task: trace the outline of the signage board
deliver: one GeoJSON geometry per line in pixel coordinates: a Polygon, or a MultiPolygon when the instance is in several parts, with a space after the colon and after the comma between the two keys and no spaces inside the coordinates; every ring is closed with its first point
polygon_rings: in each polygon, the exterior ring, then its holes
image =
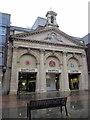
{"type": "Polygon", "coordinates": [[[35,68],[20,68],[19,71],[24,72],[37,72],[37,69],[35,68]]]}
{"type": "Polygon", "coordinates": [[[81,73],[80,70],[69,70],[68,73],[81,73]]]}
{"type": "Polygon", "coordinates": [[[61,70],[59,69],[47,69],[46,72],[55,73],[61,73],[61,70]]]}

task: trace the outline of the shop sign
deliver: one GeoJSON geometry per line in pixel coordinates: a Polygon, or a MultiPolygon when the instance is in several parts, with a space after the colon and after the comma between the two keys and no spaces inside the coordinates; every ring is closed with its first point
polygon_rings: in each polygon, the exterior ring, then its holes
{"type": "Polygon", "coordinates": [[[28,61],[25,61],[26,66],[27,65],[30,65],[30,61],[26,60],[28,61]]]}
{"type": "Polygon", "coordinates": [[[52,59],[49,63],[50,68],[51,67],[55,67],[56,65],[56,64],[52,59]]]}
{"type": "Polygon", "coordinates": [[[72,62],[70,65],[71,68],[74,68],[74,64],[72,62]]]}
{"type": "Polygon", "coordinates": [[[62,71],[58,69],[49,69],[47,70],[46,71],[46,72],[55,73],[60,73],[62,71]]]}
{"type": "Polygon", "coordinates": [[[69,73],[82,73],[78,70],[69,70],[69,73]]]}
{"type": "Polygon", "coordinates": [[[35,68],[21,68],[20,71],[23,72],[37,72],[37,69],[35,68]]]}

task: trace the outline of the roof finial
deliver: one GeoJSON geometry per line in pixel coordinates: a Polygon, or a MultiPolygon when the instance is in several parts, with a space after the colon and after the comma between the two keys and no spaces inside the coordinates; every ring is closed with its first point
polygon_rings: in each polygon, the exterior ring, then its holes
{"type": "Polygon", "coordinates": [[[52,11],[52,8],[50,8],[50,11],[52,11]]]}

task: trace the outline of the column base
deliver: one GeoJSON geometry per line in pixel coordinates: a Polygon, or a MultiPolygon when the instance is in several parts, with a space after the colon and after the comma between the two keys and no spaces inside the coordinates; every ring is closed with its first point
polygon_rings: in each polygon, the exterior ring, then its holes
{"type": "Polygon", "coordinates": [[[12,95],[13,94],[17,94],[17,91],[10,91],[9,95],[10,93],[12,95]]]}
{"type": "Polygon", "coordinates": [[[36,92],[34,93],[40,93],[40,90],[38,89],[34,91],[36,92]]]}
{"type": "Polygon", "coordinates": [[[34,92],[36,93],[43,93],[48,91],[46,90],[41,90],[39,89],[34,92]]]}
{"type": "Polygon", "coordinates": [[[70,91],[70,89],[59,89],[59,91],[70,91]]]}
{"type": "Polygon", "coordinates": [[[2,95],[9,95],[9,91],[2,91],[2,95]]]}
{"type": "Polygon", "coordinates": [[[43,93],[48,91],[47,90],[40,90],[39,93],[43,93]]]}

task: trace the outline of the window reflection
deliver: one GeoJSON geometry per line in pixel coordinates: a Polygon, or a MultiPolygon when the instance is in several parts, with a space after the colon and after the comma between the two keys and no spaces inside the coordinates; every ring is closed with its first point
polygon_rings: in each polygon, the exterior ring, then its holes
{"type": "Polygon", "coordinates": [[[79,101],[71,101],[71,105],[70,103],[71,109],[78,110],[83,109],[84,108],[82,102],[78,100],[79,101]]]}

